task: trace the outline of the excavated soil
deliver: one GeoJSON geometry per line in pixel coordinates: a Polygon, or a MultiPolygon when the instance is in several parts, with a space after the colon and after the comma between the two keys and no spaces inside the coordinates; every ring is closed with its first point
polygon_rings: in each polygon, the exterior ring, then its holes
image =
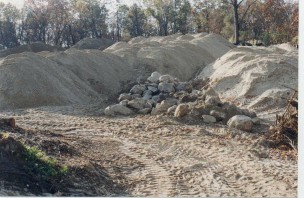
{"type": "Polygon", "coordinates": [[[254,129],[254,133],[248,133],[230,129],[222,125],[192,125],[179,120],[164,116],[144,116],[109,118],[102,116],[97,106],[67,106],[63,107],[45,107],[1,112],[0,117],[14,117],[18,126],[32,132],[23,132],[19,130],[7,130],[11,136],[20,141],[30,145],[37,145],[50,156],[56,158],[61,164],[71,167],[75,174],[70,176],[64,181],[62,187],[58,187],[56,192],[48,192],[34,193],[26,187],[18,187],[24,190],[12,189],[11,185],[2,184],[0,195],[49,195],[90,196],[193,196],[272,197],[297,197],[297,161],[280,158],[272,154],[271,150],[262,144],[260,138],[267,127],[265,123],[254,129]]]}

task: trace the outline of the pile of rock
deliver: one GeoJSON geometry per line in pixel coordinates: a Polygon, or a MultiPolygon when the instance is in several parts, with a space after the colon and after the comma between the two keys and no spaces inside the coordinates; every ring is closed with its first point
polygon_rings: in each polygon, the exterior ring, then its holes
{"type": "MultiPolygon", "coordinates": [[[[178,118],[182,118],[194,120],[200,120],[205,123],[217,123],[228,124],[229,127],[237,128],[246,131],[251,131],[253,124],[257,124],[258,120],[255,113],[245,109],[241,109],[227,102],[223,103],[220,99],[218,95],[213,89],[206,86],[202,90],[197,90],[192,87],[198,82],[181,82],[177,79],[169,75],[162,75],[158,72],[154,72],[146,79],[138,79],[138,84],[132,87],[129,93],[121,93],[118,99],[119,104],[108,106],[105,110],[105,115],[110,116],[122,115],[126,116],[136,114],[149,114],[153,115],[164,114],[170,115],[178,118]]],[[[203,82],[199,84],[205,84],[203,82]]]]}

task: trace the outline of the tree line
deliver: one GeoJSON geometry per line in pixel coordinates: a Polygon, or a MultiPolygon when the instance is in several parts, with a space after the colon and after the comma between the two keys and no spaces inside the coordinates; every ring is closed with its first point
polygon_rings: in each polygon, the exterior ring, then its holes
{"type": "Polygon", "coordinates": [[[23,9],[18,9],[10,3],[6,4],[0,2],[0,44],[5,48],[9,48],[34,42],[42,42],[48,44],[69,47],[86,37],[95,38],[107,38],[116,41],[127,40],[133,37],[142,36],[164,36],[179,33],[185,34],[190,33],[198,33],[203,32],[220,34],[236,44],[254,43],[258,42],[267,45],[285,42],[297,42],[299,7],[297,1],[275,0],[162,0],[143,0],[130,6],[118,4],[114,5],[109,5],[99,0],[26,0],[23,9]]]}

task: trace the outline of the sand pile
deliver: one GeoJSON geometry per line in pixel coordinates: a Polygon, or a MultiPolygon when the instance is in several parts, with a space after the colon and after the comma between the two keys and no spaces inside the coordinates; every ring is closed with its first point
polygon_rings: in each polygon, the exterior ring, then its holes
{"type": "Polygon", "coordinates": [[[103,50],[112,45],[113,43],[114,45],[114,41],[107,39],[103,38],[101,39],[85,38],[76,43],[75,45],[70,48],[75,49],[98,49],[103,50]]]}
{"type": "MultiPolygon", "coordinates": [[[[0,61],[0,109],[33,107],[49,105],[66,105],[78,103],[85,104],[96,100],[101,101],[114,98],[124,91],[131,88],[138,77],[143,78],[147,78],[153,71],[157,71],[175,76],[183,81],[191,79],[203,68],[208,64],[214,61],[223,50],[229,51],[233,46],[229,45],[228,41],[221,40],[219,36],[212,35],[205,39],[205,37],[199,37],[188,35],[183,36],[178,34],[166,37],[134,38],[131,42],[127,43],[120,42],[110,47],[102,52],[99,50],[77,50],[80,49],[101,47],[99,43],[92,39],[85,39],[74,46],[74,48],[66,51],[53,53],[49,52],[31,53],[27,52],[8,56],[0,61]],[[204,40],[195,45],[190,42],[200,39],[204,40]],[[211,54],[215,51],[217,55],[211,54]],[[219,48],[217,53],[216,48],[219,48]]],[[[103,39],[100,43],[106,43],[103,39]]]]}
{"type": "Polygon", "coordinates": [[[46,44],[45,44],[41,42],[37,42],[30,44],[26,45],[22,45],[17,47],[11,48],[5,50],[1,50],[1,46],[0,49],[0,58],[5,57],[9,55],[14,54],[25,52],[38,52],[47,51],[51,52],[60,51],[64,51],[64,48],[63,48],[59,46],[53,46],[46,44]]]}
{"type": "Polygon", "coordinates": [[[298,84],[298,52],[294,50],[284,50],[280,47],[272,47],[268,48],[262,47],[238,47],[227,53],[214,63],[204,68],[198,78],[210,77],[211,81],[210,84],[216,91],[220,93],[221,98],[232,101],[239,101],[243,105],[256,110],[265,110],[271,108],[281,108],[285,106],[292,91],[290,88],[296,89],[298,84]]]}
{"type": "Polygon", "coordinates": [[[207,65],[211,63],[234,47],[233,45],[219,35],[211,34],[202,34],[186,35],[176,34],[171,36],[159,37],[160,36],[146,38],[142,37],[138,37],[134,38],[127,43],[123,42],[120,42],[104,50],[104,52],[111,53],[123,57],[128,62],[133,65],[140,65],[149,68],[150,72],[157,71],[161,73],[165,73],[176,77],[183,81],[191,79],[196,72],[198,72],[207,65]]]}

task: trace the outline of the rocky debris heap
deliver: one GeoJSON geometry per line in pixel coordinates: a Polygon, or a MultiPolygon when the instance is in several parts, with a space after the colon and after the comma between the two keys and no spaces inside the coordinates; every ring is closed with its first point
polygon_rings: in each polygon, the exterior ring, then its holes
{"type": "Polygon", "coordinates": [[[107,107],[104,112],[106,116],[115,116],[120,115],[127,116],[137,114],[149,114],[154,115],[165,114],[179,118],[194,120],[200,120],[205,123],[219,123],[226,124],[230,127],[250,132],[252,128],[253,124],[259,124],[259,120],[254,112],[252,112],[246,109],[241,109],[234,105],[227,102],[222,102],[219,97],[218,93],[206,85],[209,79],[204,79],[199,82],[195,81],[185,82],[181,82],[176,78],[169,75],[162,75],[158,72],[154,72],[146,80],[141,78],[138,79],[138,84],[132,87],[129,93],[121,93],[118,99],[119,104],[112,105],[107,107]],[[194,89],[199,88],[200,90],[194,89]]]}

